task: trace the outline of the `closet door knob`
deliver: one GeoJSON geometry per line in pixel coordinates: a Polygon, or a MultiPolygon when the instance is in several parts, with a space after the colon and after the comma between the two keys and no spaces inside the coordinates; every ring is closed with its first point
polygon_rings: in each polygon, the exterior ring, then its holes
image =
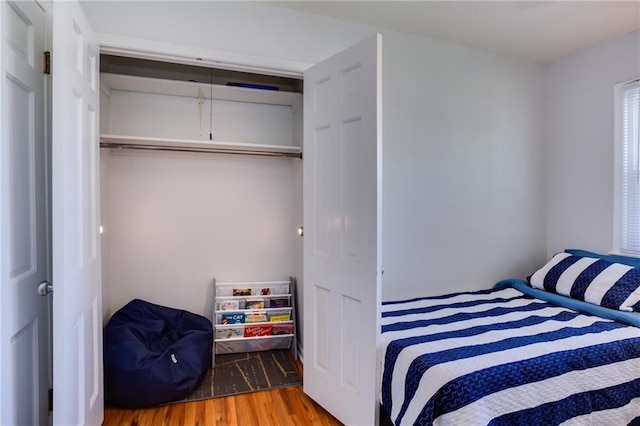
{"type": "Polygon", "coordinates": [[[44,297],[53,292],[53,285],[49,282],[45,280],[41,282],[40,282],[37,289],[39,295],[44,297]]]}

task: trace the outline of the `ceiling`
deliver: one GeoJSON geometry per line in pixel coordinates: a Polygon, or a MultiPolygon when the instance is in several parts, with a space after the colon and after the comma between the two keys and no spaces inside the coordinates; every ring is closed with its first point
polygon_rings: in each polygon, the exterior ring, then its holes
{"type": "Polygon", "coordinates": [[[407,33],[446,40],[549,64],[565,56],[603,41],[640,29],[640,0],[614,1],[607,0],[591,1],[568,1],[562,0],[540,1],[527,0],[497,1],[476,0],[472,1],[327,1],[300,0],[296,1],[266,1],[267,4],[374,26],[387,28],[407,33]]]}

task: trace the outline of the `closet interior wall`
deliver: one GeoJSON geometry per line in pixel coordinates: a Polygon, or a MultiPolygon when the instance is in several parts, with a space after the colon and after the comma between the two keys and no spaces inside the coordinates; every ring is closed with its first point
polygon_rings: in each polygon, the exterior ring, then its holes
{"type": "MultiPolygon", "coordinates": [[[[101,149],[101,188],[103,295],[105,321],[117,310],[129,301],[136,298],[189,311],[210,317],[213,305],[213,277],[227,281],[285,280],[292,275],[302,278],[302,240],[296,233],[302,223],[302,160],[294,158],[278,158],[237,155],[118,149],[101,149]]],[[[147,93],[111,88],[103,84],[101,94],[101,134],[195,140],[209,143],[210,122],[214,141],[285,146],[302,146],[302,99],[294,105],[274,105],[214,99],[147,93]]],[[[106,71],[150,76],[147,68],[119,64],[106,71]]],[[[284,90],[299,90],[301,82],[292,81],[284,90]]],[[[180,73],[172,66],[171,79],[181,79],[180,73]]],[[[153,78],[168,78],[167,71],[160,70],[153,78]]],[[[188,81],[195,77],[186,73],[181,77],[188,81]]]]}

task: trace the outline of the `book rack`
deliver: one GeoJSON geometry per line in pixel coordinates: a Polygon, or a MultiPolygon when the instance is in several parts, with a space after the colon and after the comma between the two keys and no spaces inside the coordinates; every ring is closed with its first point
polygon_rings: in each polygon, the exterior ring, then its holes
{"type": "Polygon", "coordinates": [[[295,360],[297,359],[295,278],[290,277],[288,281],[240,282],[218,282],[214,278],[214,299],[212,321],[214,325],[214,341],[212,362],[215,367],[215,354],[261,351],[280,349],[290,349],[295,360]]]}

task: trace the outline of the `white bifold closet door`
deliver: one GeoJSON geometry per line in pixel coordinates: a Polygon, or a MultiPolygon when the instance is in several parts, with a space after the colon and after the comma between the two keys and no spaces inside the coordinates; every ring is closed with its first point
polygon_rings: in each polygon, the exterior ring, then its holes
{"type": "Polygon", "coordinates": [[[47,182],[45,119],[45,75],[42,71],[42,53],[45,49],[46,13],[35,0],[15,2],[1,1],[0,6],[0,55],[0,98],[2,102],[0,110],[0,393],[0,425],[30,425],[47,424],[49,415],[47,394],[50,376],[49,361],[49,318],[48,299],[37,294],[38,283],[49,278],[47,182]]]}
{"type": "Polygon", "coordinates": [[[53,2],[53,47],[52,70],[53,88],[52,135],[52,185],[53,339],[53,365],[54,391],[53,422],[58,425],[79,424],[99,425],[103,418],[102,320],[100,240],[99,231],[99,77],[99,49],[89,23],[77,2],[53,2]]]}
{"type": "Polygon", "coordinates": [[[381,83],[381,35],[375,35],[309,69],[304,76],[304,325],[304,391],[343,423],[350,425],[372,425],[377,423],[379,384],[376,346],[380,331],[381,265],[381,188],[382,184],[381,83]]]}

